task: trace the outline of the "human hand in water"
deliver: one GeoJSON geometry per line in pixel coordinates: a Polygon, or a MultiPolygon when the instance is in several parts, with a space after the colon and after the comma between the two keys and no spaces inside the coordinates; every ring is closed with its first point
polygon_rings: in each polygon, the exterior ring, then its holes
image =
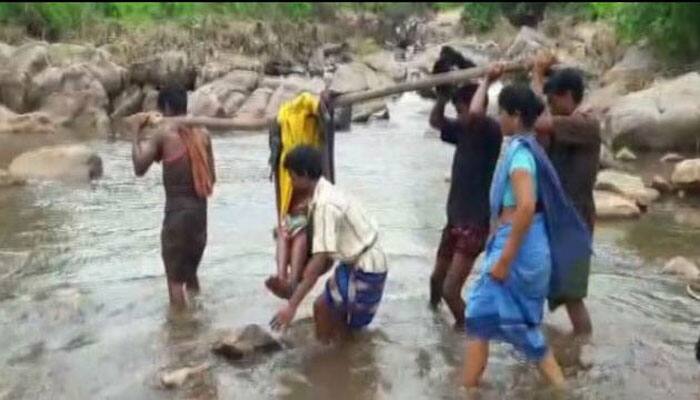
{"type": "Polygon", "coordinates": [[[500,258],[492,268],[490,272],[491,278],[499,282],[503,282],[507,279],[509,272],[509,267],[508,263],[507,263],[502,260],[500,258]]]}
{"type": "Polygon", "coordinates": [[[270,327],[276,331],[285,330],[294,318],[296,311],[296,307],[292,306],[291,304],[287,304],[279,310],[277,314],[273,318],[270,322],[270,327]]]}

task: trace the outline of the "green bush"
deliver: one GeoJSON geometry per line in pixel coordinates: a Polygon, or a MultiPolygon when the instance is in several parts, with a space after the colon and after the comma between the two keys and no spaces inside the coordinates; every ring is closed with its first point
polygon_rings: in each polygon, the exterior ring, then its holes
{"type": "Polygon", "coordinates": [[[599,3],[589,3],[589,15],[595,19],[605,19],[613,21],[621,38],[629,43],[635,42],[641,39],[647,39],[661,55],[670,57],[676,60],[683,61],[696,60],[700,55],[700,3],[599,3]]]}
{"type": "Polygon", "coordinates": [[[502,11],[501,7],[499,3],[475,2],[473,3],[465,3],[463,7],[462,16],[466,27],[468,31],[484,32],[493,27],[496,17],[500,15],[502,11]]]}

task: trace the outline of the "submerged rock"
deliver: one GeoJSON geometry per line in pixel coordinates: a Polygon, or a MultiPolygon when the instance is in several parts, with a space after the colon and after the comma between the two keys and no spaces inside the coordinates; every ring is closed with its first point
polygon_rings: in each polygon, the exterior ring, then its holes
{"type": "Polygon", "coordinates": [[[640,208],[632,201],[620,195],[608,192],[595,190],[594,193],[594,198],[597,218],[604,219],[631,218],[637,218],[641,213],[640,208]]]}
{"type": "Polygon", "coordinates": [[[273,337],[268,332],[258,325],[253,324],[247,326],[236,332],[225,334],[213,344],[212,351],[216,354],[231,360],[239,360],[247,356],[259,353],[268,353],[278,351],[282,349],[282,344],[273,337]]]}
{"type": "Polygon", "coordinates": [[[663,267],[662,272],[664,274],[669,274],[676,275],[682,277],[686,280],[691,281],[700,278],[700,271],[696,264],[682,257],[676,257],[671,260],[663,267]]]}
{"type": "Polygon", "coordinates": [[[604,190],[619,194],[643,206],[647,206],[658,199],[660,193],[653,189],[646,188],[640,177],[625,173],[612,170],[604,170],[599,173],[597,179],[595,187],[598,190],[604,190]]]}
{"type": "Polygon", "coordinates": [[[652,178],[651,187],[656,190],[663,194],[669,193],[673,191],[673,186],[668,180],[663,177],[659,175],[656,175],[652,178]]]}
{"type": "Polygon", "coordinates": [[[183,386],[186,381],[195,375],[197,375],[205,371],[209,368],[209,365],[205,363],[195,367],[189,367],[183,368],[176,370],[162,373],[160,377],[160,381],[163,386],[164,387],[169,389],[173,388],[177,388],[183,386]]]}
{"type": "Polygon", "coordinates": [[[690,160],[686,160],[676,164],[673,172],[671,178],[673,184],[681,188],[691,190],[696,190],[700,189],[700,159],[692,159],[690,160]]]}
{"type": "Polygon", "coordinates": [[[102,177],[102,160],[94,151],[83,145],[68,145],[66,146],[47,146],[23,154],[14,159],[10,165],[9,170],[11,174],[20,178],[71,180],[88,180],[102,177]]]}
{"type": "Polygon", "coordinates": [[[12,175],[5,170],[0,169],[0,188],[11,187],[21,186],[26,184],[26,180],[12,175]]]}

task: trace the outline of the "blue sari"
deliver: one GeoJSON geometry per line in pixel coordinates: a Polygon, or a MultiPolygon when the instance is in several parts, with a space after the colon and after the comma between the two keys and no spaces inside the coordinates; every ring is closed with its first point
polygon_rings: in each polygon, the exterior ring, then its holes
{"type": "Polygon", "coordinates": [[[542,210],[536,214],[509,269],[509,274],[504,282],[495,281],[489,273],[499,259],[512,229],[511,223],[499,225],[489,240],[480,275],[468,291],[465,325],[469,336],[485,340],[498,340],[510,343],[528,359],[534,361],[542,360],[547,351],[547,344],[541,328],[545,300],[550,291],[558,289],[573,264],[591,255],[591,241],[588,229],[566,196],[556,173],[547,156],[532,135],[516,135],[509,143],[493,177],[490,199],[492,221],[497,221],[503,202],[503,198],[509,177],[509,168],[516,150],[524,146],[529,150],[535,160],[537,172],[537,194],[542,210]]]}

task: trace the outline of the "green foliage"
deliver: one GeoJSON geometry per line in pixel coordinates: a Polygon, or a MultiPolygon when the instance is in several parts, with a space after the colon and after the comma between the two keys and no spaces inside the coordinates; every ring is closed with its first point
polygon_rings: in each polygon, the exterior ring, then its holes
{"type": "Polygon", "coordinates": [[[641,39],[646,39],[663,55],[682,61],[693,60],[700,56],[700,4],[696,3],[589,3],[591,18],[608,19],[615,23],[616,29],[621,38],[629,42],[634,42],[641,39]]]}
{"type": "Polygon", "coordinates": [[[345,9],[356,11],[369,11],[388,18],[404,18],[412,14],[431,10],[440,10],[455,7],[455,3],[397,3],[381,2],[359,3],[324,3],[306,2],[272,3],[260,2],[204,3],[182,2],[108,2],[104,3],[0,3],[0,24],[10,24],[24,26],[30,35],[52,40],[69,37],[81,32],[81,27],[100,22],[115,22],[127,27],[136,25],[155,24],[165,21],[190,23],[210,17],[267,20],[282,20],[296,22],[312,20],[326,21],[334,16],[335,11],[345,9]]]}
{"type": "Polygon", "coordinates": [[[489,30],[493,25],[497,16],[501,15],[502,9],[499,3],[479,2],[474,2],[472,3],[464,3],[462,14],[466,26],[469,31],[483,32],[489,30]]]}

